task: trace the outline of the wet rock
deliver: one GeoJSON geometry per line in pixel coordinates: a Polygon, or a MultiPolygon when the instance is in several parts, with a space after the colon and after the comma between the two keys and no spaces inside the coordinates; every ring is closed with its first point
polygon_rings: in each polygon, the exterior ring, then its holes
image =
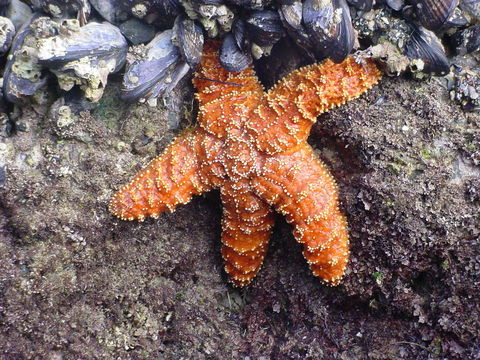
{"type": "Polygon", "coordinates": [[[447,91],[435,80],[419,83],[412,80],[387,78],[368,94],[320,117],[309,140],[332,170],[340,186],[343,210],[348,214],[352,255],[347,276],[339,287],[327,288],[310,274],[288,224],[279,216],[264,267],[252,285],[242,291],[230,288],[221,270],[222,264],[219,247],[221,212],[218,192],[199,197],[174,212],[143,223],[117,221],[107,211],[106,203],[113,192],[194,120],[190,88],[175,89],[170,102],[151,107],[145,104],[122,105],[103,97],[96,110],[71,124],[69,130],[80,129],[92,139],[87,143],[75,137],[59,138],[51,121],[26,108],[19,120],[28,123],[31,130],[0,141],[0,151],[9,175],[0,193],[0,338],[3,354],[11,358],[48,358],[54,352],[66,358],[150,358],[177,359],[182,358],[283,359],[314,358],[379,359],[475,358],[480,334],[478,295],[479,250],[478,187],[477,172],[479,113],[465,113],[450,102],[447,91]],[[156,149],[138,154],[134,146],[146,134],[156,149]],[[169,129],[170,118],[183,119],[178,129],[169,129]]]}

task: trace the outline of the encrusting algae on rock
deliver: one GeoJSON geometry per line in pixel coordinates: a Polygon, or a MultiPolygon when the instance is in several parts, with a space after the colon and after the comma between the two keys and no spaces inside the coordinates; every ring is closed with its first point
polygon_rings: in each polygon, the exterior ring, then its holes
{"type": "Polygon", "coordinates": [[[199,71],[194,80],[199,104],[198,126],[183,132],[164,151],[135,176],[133,180],[112,197],[109,208],[113,214],[124,220],[143,220],[149,216],[156,218],[166,210],[173,211],[177,205],[189,202],[192,196],[214,189],[220,189],[224,209],[222,223],[222,255],[225,261],[225,270],[234,286],[245,286],[254,278],[263,263],[274,222],[274,210],[282,214],[294,227],[294,236],[304,247],[303,253],[313,273],[329,285],[337,285],[344,274],[349,256],[349,243],[346,217],[339,210],[338,192],[335,180],[307,142],[311,127],[321,113],[357,97],[377,83],[382,75],[372,60],[365,59],[358,63],[351,56],[338,65],[329,61],[304,67],[293,72],[266,93],[251,67],[237,73],[229,72],[222,68],[218,59],[218,43],[209,42],[206,47],[199,71]]]}

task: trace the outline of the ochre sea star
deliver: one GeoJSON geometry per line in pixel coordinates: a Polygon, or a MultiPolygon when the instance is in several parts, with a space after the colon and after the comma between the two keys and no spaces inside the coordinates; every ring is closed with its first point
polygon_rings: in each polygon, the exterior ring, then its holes
{"type": "Polygon", "coordinates": [[[371,60],[363,60],[358,64],[351,56],[338,65],[330,61],[304,67],[293,72],[266,93],[259,82],[252,67],[238,73],[227,72],[218,62],[218,44],[209,42],[206,47],[200,69],[194,80],[199,103],[198,126],[185,131],[160,155],[154,159],[111,199],[109,211],[124,220],[143,220],[148,216],[156,218],[165,210],[173,211],[177,205],[188,203],[193,196],[219,187],[223,204],[222,235],[222,255],[225,261],[225,270],[233,284],[243,287],[255,277],[263,262],[274,222],[274,210],[284,215],[294,228],[294,236],[304,247],[303,253],[313,273],[331,285],[337,285],[344,274],[349,255],[348,235],[346,218],[339,210],[337,186],[330,173],[306,141],[312,126],[318,115],[335,106],[357,97],[375,84],[382,74],[371,60]]]}

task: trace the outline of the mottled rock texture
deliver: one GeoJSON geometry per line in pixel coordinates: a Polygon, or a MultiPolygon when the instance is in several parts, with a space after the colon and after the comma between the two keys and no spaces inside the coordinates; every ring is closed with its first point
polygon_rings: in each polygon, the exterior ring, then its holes
{"type": "Polygon", "coordinates": [[[195,121],[192,91],[188,83],[155,107],[119,104],[114,93],[104,97],[98,109],[65,121],[24,108],[16,135],[0,140],[0,166],[4,165],[6,178],[0,189],[0,359],[228,359],[472,359],[479,355],[480,191],[480,114],[465,113],[449,101],[448,93],[437,79],[421,81],[386,78],[368,94],[320,117],[308,140],[331,169],[340,186],[342,206],[350,221],[351,261],[341,286],[330,288],[311,275],[288,224],[279,216],[264,266],[255,281],[242,291],[227,285],[219,249],[221,208],[218,192],[201,196],[174,212],[143,223],[122,222],[108,213],[106,204],[111,194],[171,141],[175,135],[195,121]]]}

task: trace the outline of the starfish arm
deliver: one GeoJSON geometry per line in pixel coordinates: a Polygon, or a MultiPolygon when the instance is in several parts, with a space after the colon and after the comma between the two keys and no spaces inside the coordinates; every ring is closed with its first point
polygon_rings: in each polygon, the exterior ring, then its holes
{"type": "Polygon", "coordinates": [[[381,73],[372,60],[366,59],[358,64],[353,57],[349,57],[341,63],[336,64],[329,60],[301,68],[293,72],[283,79],[270,89],[261,103],[256,110],[256,115],[248,125],[257,138],[257,148],[270,154],[282,152],[304,141],[308,136],[312,125],[320,114],[349,100],[356,98],[374,86],[380,79],[381,73]]]}
{"type": "Polygon", "coordinates": [[[225,261],[225,270],[228,275],[231,282],[237,286],[245,286],[253,279],[259,270],[262,264],[267,251],[269,239],[274,222],[274,216],[270,206],[254,194],[247,183],[226,183],[221,189],[222,202],[224,207],[223,211],[222,226],[222,256],[225,261]]]}
{"type": "Polygon", "coordinates": [[[197,155],[198,147],[201,137],[197,131],[187,130],[177,137],[172,144],[167,147],[162,154],[153,159],[146,167],[136,174],[133,180],[117,192],[111,199],[109,206],[110,212],[124,220],[132,220],[136,219],[142,221],[148,216],[157,217],[161,213],[167,210],[173,211],[177,205],[189,202],[192,196],[210,190],[210,186],[205,183],[205,179],[201,178],[200,163],[197,155]]]}
{"type": "Polygon", "coordinates": [[[230,128],[235,127],[240,127],[245,122],[245,118],[237,115],[242,114],[246,114],[250,112],[258,106],[259,100],[264,94],[263,88],[258,79],[253,68],[251,66],[240,72],[232,72],[228,71],[221,66],[218,55],[219,43],[209,42],[205,46],[199,70],[195,75],[193,83],[197,90],[196,97],[199,103],[199,111],[198,120],[201,127],[210,134],[223,139],[230,128]]]}
{"type": "Polygon", "coordinates": [[[253,181],[255,193],[286,217],[287,221],[294,225],[294,235],[297,241],[303,244],[304,248],[303,253],[314,275],[318,276],[328,284],[333,285],[338,284],[345,271],[349,255],[347,224],[345,216],[339,211],[338,194],[337,187],[333,178],[325,166],[308,144],[302,144],[291,154],[282,153],[268,158],[264,166],[263,174],[253,181]]]}

